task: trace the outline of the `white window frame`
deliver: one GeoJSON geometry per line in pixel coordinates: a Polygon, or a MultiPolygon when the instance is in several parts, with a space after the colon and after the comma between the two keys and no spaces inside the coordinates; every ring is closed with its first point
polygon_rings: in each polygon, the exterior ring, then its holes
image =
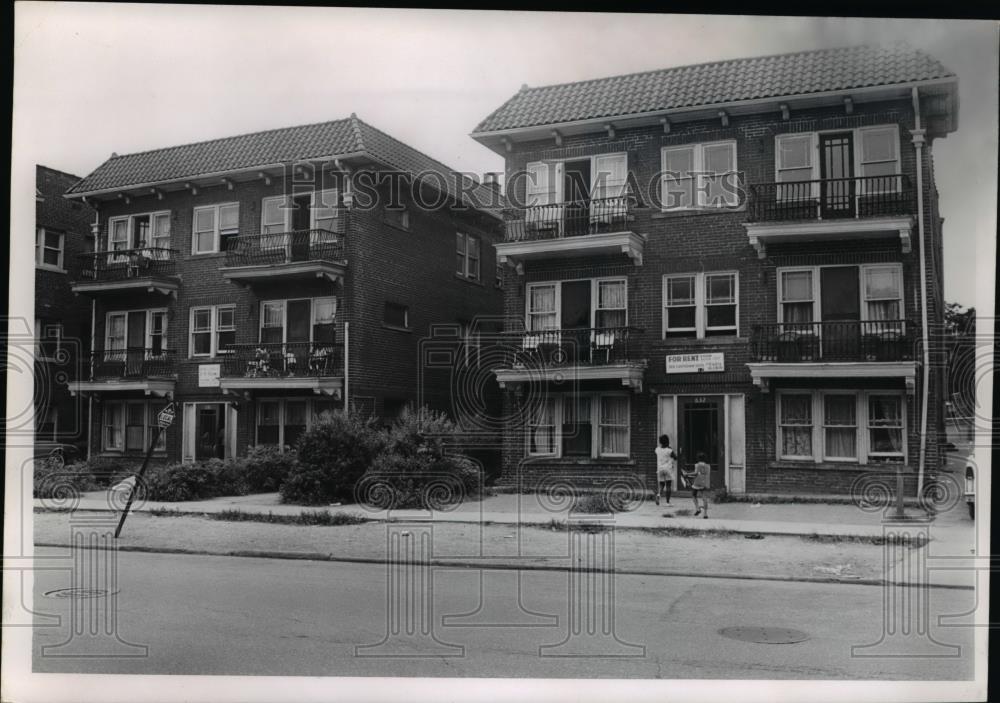
{"type": "Polygon", "coordinates": [[[124,250],[151,248],[169,248],[172,236],[171,228],[171,210],[159,210],[108,218],[108,235],[106,245],[106,252],[113,252],[117,250],[113,248],[114,241],[112,237],[115,223],[124,221],[126,225],[125,232],[126,236],[124,250]],[[134,229],[134,219],[148,216],[150,223],[150,241],[144,245],[140,244],[133,246],[132,238],[134,229]],[[158,218],[166,218],[167,228],[167,235],[157,237],[155,223],[158,218]]]}
{"type": "Polygon", "coordinates": [[[267,403],[278,403],[278,444],[265,446],[277,446],[282,453],[287,445],[285,438],[285,427],[287,423],[287,404],[291,402],[302,402],[306,404],[305,426],[307,431],[318,421],[315,409],[319,403],[312,399],[300,397],[278,397],[274,398],[261,398],[256,405],[254,416],[254,446],[262,446],[259,437],[259,430],[261,426],[262,410],[263,405],[267,403]]]}
{"type": "MultiPolygon", "coordinates": [[[[861,145],[865,133],[885,131],[893,131],[895,135],[895,175],[901,175],[901,148],[898,123],[886,123],[862,127],[776,134],[774,140],[774,156],[775,182],[782,182],[779,176],[781,170],[799,170],[788,168],[780,169],[780,144],[782,140],[808,137],[811,143],[809,148],[811,173],[810,180],[817,181],[821,179],[819,151],[819,140],[821,135],[852,132],[854,177],[859,178],[863,177],[863,151],[861,145]]],[[[818,196],[818,184],[814,184],[813,195],[818,196]]],[[[888,163],[887,159],[876,163],[888,163]]],[[[859,189],[859,194],[864,194],[863,189],[859,189]]],[[[887,192],[897,192],[895,188],[887,192]]],[[[897,187],[900,179],[896,179],[897,187]]]]}
{"type": "Polygon", "coordinates": [[[220,249],[222,236],[229,236],[238,235],[240,229],[239,224],[239,202],[235,201],[194,207],[192,212],[191,243],[191,255],[201,255],[218,253],[220,249]],[[213,242],[211,249],[201,250],[197,249],[198,234],[197,223],[199,212],[213,212],[213,226],[211,231],[213,236],[213,242]],[[228,228],[224,230],[221,227],[221,214],[222,208],[236,207],[237,225],[235,229],[228,228]]]}
{"type": "MultiPolygon", "coordinates": [[[[696,340],[719,336],[731,336],[727,335],[708,335],[708,332],[730,332],[732,336],[739,337],[740,323],[740,295],[739,272],[734,270],[721,270],[719,271],[707,271],[664,274],[662,278],[661,307],[661,339],[672,339],[676,337],[667,337],[667,332],[694,332],[696,340]],[[735,313],[734,326],[709,327],[707,317],[708,302],[707,287],[709,277],[733,276],[734,303],[718,303],[714,305],[735,305],[735,313]],[[693,329],[689,327],[668,329],[668,296],[670,279],[694,279],[694,289],[695,325],[693,329]]],[[[690,307],[690,303],[682,306],[676,304],[672,307],[690,307]]]]}
{"type": "MultiPolygon", "coordinates": [[[[727,146],[731,149],[732,169],[727,173],[738,173],[737,141],[728,139],[709,142],[702,142],[662,147],[660,160],[661,176],[660,195],[662,212],[671,212],[695,210],[710,210],[739,207],[739,193],[729,194],[736,199],[728,198],[723,202],[712,205],[706,202],[709,195],[705,180],[710,177],[705,174],[705,150],[715,147],[727,146]],[[667,160],[669,152],[692,151],[692,170],[697,175],[672,179],[667,176],[667,160]],[[691,179],[692,186],[692,204],[669,207],[667,182],[691,179]]],[[[714,174],[721,177],[727,174],[714,174]]]]}
{"type": "Polygon", "coordinates": [[[274,299],[260,300],[259,306],[258,343],[263,343],[261,337],[264,329],[265,315],[264,310],[266,305],[280,305],[282,320],[282,345],[287,344],[288,323],[287,319],[288,303],[307,299],[310,303],[309,344],[315,343],[314,334],[314,328],[316,323],[317,301],[332,301],[335,320],[338,309],[338,300],[336,296],[319,296],[308,298],[274,299]]]}
{"type": "Polygon", "coordinates": [[[543,396],[542,402],[554,404],[553,413],[553,453],[540,453],[532,452],[532,428],[537,427],[528,420],[525,425],[525,457],[559,459],[563,458],[563,427],[565,416],[565,403],[570,400],[576,402],[582,397],[589,398],[589,407],[591,434],[591,449],[589,459],[596,460],[607,458],[628,459],[631,455],[631,435],[632,399],[628,392],[599,392],[595,393],[549,393],[543,396]],[[628,404],[628,422],[624,453],[601,452],[601,429],[606,426],[600,422],[600,408],[602,399],[607,397],[624,398],[628,404]]]}
{"type": "MultiPolygon", "coordinates": [[[[530,319],[532,314],[540,315],[542,314],[549,315],[553,313],[531,313],[530,308],[530,292],[533,288],[555,286],[555,308],[556,330],[562,329],[563,322],[561,316],[562,284],[583,281],[589,281],[591,286],[590,299],[590,328],[595,329],[599,298],[599,288],[601,283],[624,283],[625,295],[625,308],[626,318],[623,326],[627,327],[629,323],[629,305],[628,278],[624,276],[612,276],[608,277],[564,279],[553,281],[540,281],[526,284],[525,309],[524,318],[525,328],[530,334],[531,330],[530,319]]],[[[608,308],[608,310],[615,310],[619,308],[608,308]]]]}
{"type": "MultiPolygon", "coordinates": [[[[781,283],[783,274],[787,272],[799,272],[810,271],[812,276],[812,293],[813,317],[812,322],[822,322],[821,315],[821,269],[830,267],[837,268],[848,266],[854,266],[858,268],[859,294],[861,321],[871,321],[868,311],[868,301],[865,282],[868,269],[891,268],[898,272],[900,287],[899,308],[902,321],[906,319],[905,281],[902,263],[878,263],[876,264],[832,264],[826,265],[778,267],[776,271],[777,288],[776,292],[777,308],[777,319],[780,324],[785,323],[781,283]]],[[[875,301],[889,299],[871,299],[875,301]]],[[[809,324],[807,323],[789,323],[793,324],[809,324]]]]}
{"type": "Polygon", "coordinates": [[[876,303],[890,301],[898,301],[899,315],[897,319],[905,319],[904,294],[905,287],[903,277],[902,264],[891,263],[893,264],[876,264],[864,265],[859,272],[861,287],[861,301],[865,319],[872,319],[868,307],[869,303],[876,303]],[[890,270],[896,272],[899,283],[897,297],[869,297],[867,289],[867,275],[880,269],[890,270]]]}
{"type": "MultiPolygon", "coordinates": [[[[775,411],[776,439],[776,455],[778,459],[790,461],[813,461],[817,452],[817,420],[815,394],[809,390],[796,389],[796,390],[779,391],[776,395],[777,401],[775,411]],[[785,426],[782,422],[782,404],[785,396],[805,396],[810,398],[810,426],[811,447],[812,455],[784,455],[783,431],[785,426]]],[[[806,427],[806,425],[787,425],[791,427],[806,427]]]]}
{"type": "Polygon", "coordinates": [[[896,461],[906,463],[908,459],[908,415],[909,409],[905,392],[897,389],[849,389],[815,388],[811,389],[782,389],[777,392],[775,410],[775,457],[778,461],[803,463],[832,464],[870,465],[896,461]],[[826,447],[825,398],[829,395],[853,396],[855,400],[855,438],[856,458],[827,457],[826,447]],[[812,456],[801,456],[783,455],[782,450],[781,398],[786,395],[807,395],[811,397],[811,409],[812,419],[811,430],[812,456]],[[899,398],[901,413],[901,426],[902,448],[901,454],[889,453],[875,453],[871,448],[868,404],[870,396],[889,396],[899,398]]]}
{"type": "MultiPolygon", "coordinates": [[[[105,400],[101,413],[101,451],[106,453],[123,454],[126,450],[127,406],[140,404],[144,405],[143,444],[141,451],[146,451],[152,438],[153,430],[156,423],[156,408],[148,401],[140,401],[132,399],[105,400]],[[116,406],[119,410],[119,422],[115,428],[119,432],[120,444],[116,446],[109,445],[107,431],[110,426],[106,421],[108,409],[116,406]]],[[[155,454],[165,454],[167,447],[167,436],[170,429],[164,429],[160,433],[153,450],[155,454]]]]}
{"type": "Polygon", "coordinates": [[[628,152],[609,152],[577,157],[536,161],[528,162],[525,166],[526,177],[525,198],[525,206],[530,207],[540,205],[565,205],[564,175],[566,163],[584,161],[590,161],[590,174],[589,195],[593,197],[595,189],[599,183],[599,162],[611,159],[624,159],[624,179],[620,186],[619,195],[604,195],[605,199],[620,197],[625,194],[628,184],[628,152]],[[539,176],[544,173],[544,179],[539,176]],[[537,174],[534,178],[531,173],[537,174]]]}
{"type": "Polygon", "coordinates": [[[858,463],[861,455],[861,444],[859,434],[859,423],[858,392],[850,390],[840,391],[823,391],[819,393],[820,409],[819,421],[821,437],[821,455],[824,462],[841,463],[858,463]],[[830,455],[827,449],[826,430],[830,428],[838,429],[844,429],[852,426],[844,425],[832,425],[827,422],[826,411],[826,398],[832,396],[852,397],[854,405],[854,423],[853,427],[855,436],[855,453],[853,457],[835,457],[830,455]]]}
{"type": "Polygon", "coordinates": [[[482,262],[482,239],[475,235],[462,232],[456,232],[456,257],[462,256],[462,270],[456,270],[456,275],[471,281],[479,282],[481,278],[482,262]],[[476,241],[476,246],[478,250],[478,256],[474,258],[471,255],[471,249],[470,245],[472,241],[476,241]],[[475,261],[475,272],[472,271],[472,262],[475,261]],[[460,241],[462,246],[461,252],[457,247],[460,241]]]}
{"type": "Polygon", "coordinates": [[[47,229],[39,226],[36,230],[36,268],[62,273],[66,273],[65,265],[65,249],[66,237],[65,233],[47,229]],[[45,251],[58,251],[57,264],[52,264],[45,262],[45,251]],[[58,235],[58,247],[50,247],[46,245],[46,235],[58,235]]]}
{"type": "Polygon", "coordinates": [[[236,304],[221,304],[218,305],[192,306],[189,311],[188,358],[213,358],[227,355],[233,352],[219,348],[218,338],[220,332],[236,332],[236,304]],[[210,353],[195,353],[194,334],[204,334],[207,332],[210,336],[210,353]],[[210,325],[208,330],[194,330],[195,313],[204,311],[210,311],[210,325]],[[220,327],[219,318],[219,310],[231,309],[233,313],[233,324],[231,329],[220,327]]]}
{"type": "Polygon", "coordinates": [[[281,231],[269,233],[273,235],[284,234],[291,232],[292,213],[291,202],[295,197],[310,195],[310,230],[316,229],[317,213],[317,198],[324,208],[332,207],[335,211],[339,208],[339,190],[335,188],[298,192],[289,195],[264,196],[261,201],[261,224],[260,231],[262,235],[267,234],[266,227],[282,226],[281,231]],[[266,203],[276,201],[280,204],[278,210],[284,214],[280,226],[277,222],[265,223],[266,203]],[[334,194],[334,201],[338,204],[333,206],[327,204],[329,194],[334,194]]]}

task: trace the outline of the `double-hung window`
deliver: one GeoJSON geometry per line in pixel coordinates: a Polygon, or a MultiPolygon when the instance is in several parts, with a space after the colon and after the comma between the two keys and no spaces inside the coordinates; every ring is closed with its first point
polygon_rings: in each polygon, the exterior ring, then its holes
{"type": "Polygon", "coordinates": [[[194,208],[193,221],[192,254],[213,253],[226,250],[228,241],[239,234],[239,203],[225,203],[194,208]]]}
{"type": "MultiPolygon", "coordinates": [[[[155,212],[110,218],[109,222],[107,251],[111,252],[129,249],[150,249],[165,250],[170,248],[170,211],[159,211],[155,212]]],[[[157,258],[164,258],[166,254],[152,255],[157,258]]]]}
{"type": "MultiPolygon", "coordinates": [[[[158,409],[151,403],[144,401],[118,401],[110,400],[103,403],[103,432],[102,447],[104,451],[138,453],[146,450],[155,433],[155,416],[158,409]]],[[[154,446],[154,452],[162,452],[166,450],[168,430],[161,431],[154,446]]]]}
{"type": "Polygon", "coordinates": [[[480,277],[481,251],[479,238],[472,235],[461,233],[456,233],[456,269],[457,275],[477,282],[480,277]]]}
{"type": "Polygon", "coordinates": [[[64,272],[64,253],[65,237],[64,233],[47,230],[39,227],[36,232],[36,267],[45,269],[64,272]]]}
{"type": "Polygon", "coordinates": [[[528,288],[527,329],[531,331],[540,331],[558,329],[558,303],[559,283],[546,283],[544,284],[530,284],[528,288]]]}
{"type": "Polygon", "coordinates": [[[276,445],[280,447],[295,446],[296,442],[319,413],[319,405],[317,401],[293,399],[265,399],[258,402],[257,427],[257,444],[276,445]]]}
{"type": "Polygon", "coordinates": [[[194,357],[208,357],[231,353],[230,345],[235,344],[235,305],[230,305],[195,307],[191,310],[190,355],[194,357]]]}
{"type": "Polygon", "coordinates": [[[627,286],[625,280],[601,280],[597,282],[597,290],[596,307],[594,311],[594,326],[599,329],[620,328],[626,326],[627,316],[627,286]]]}
{"type": "Polygon", "coordinates": [[[664,147],[661,154],[662,184],[661,196],[663,210],[682,210],[686,209],[734,207],[739,205],[739,191],[736,177],[737,161],[735,140],[711,143],[695,144],[673,147],[664,147]]]}
{"type": "Polygon", "coordinates": [[[853,310],[860,313],[861,320],[874,322],[902,320],[904,314],[903,287],[903,271],[901,264],[864,264],[855,268],[848,266],[837,266],[832,268],[849,270],[850,274],[837,279],[822,276],[825,266],[778,269],[778,306],[779,321],[787,325],[806,324],[821,320],[823,315],[834,309],[836,302],[841,298],[855,301],[853,310]],[[861,300],[861,310],[857,310],[857,300],[861,300]]]}
{"type": "Polygon", "coordinates": [[[600,394],[548,394],[541,398],[532,407],[527,419],[527,455],[532,456],[544,456],[570,458],[624,458],[629,456],[630,418],[630,398],[623,394],[600,394]]]}
{"type": "Polygon", "coordinates": [[[856,461],[858,456],[857,447],[857,400],[855,394],[828,393],[823,395],[824,459],[832,461],[856,461]]]}
{"type": "Polygon", "coordinates": [[[734,272],[702,272],[691,274],[668,275],[664,277],[663,292],[664,307],[663,320],[664,337],[694,337],[738,335],[738,274],[734,272]]]}
{"type": "Polygon", "coordinates": [[[391,327],[402,329],[409,329],[409,310],[408,306],[388,301],[384,302],[383,323],[391,327]]]}
{"type": "MultiPolygon", "coordinates": [[[[858,152],[859,175],[865,177],[882,177],[893,176],[900,173],[898,128],[893,125],[889,126],[870,127],[857,130],[859,146],[858,152]]],[[[877,178],[871,188],[866,189],[876,192],[891,192],[899,189],[898,178],[877,178]]]]}
{"type": "Polygon", "coordinates": [[[813,430],[812,395],[808,393],[782,393],[778,395],[779,401],[779,416],[780,454],[782,458],[791,459],[813,459],[813,445],[812,440],[813,430]]]}
{"type": "Polygon", "coordinates": [[[904,434],[903,401],[902,395],[872,394],[868,396],[867,422],[868,430],[869,458],[876,460],[901,460],[904,456],[904,434]]]}
{"type": "Polygon", "coordinates": [[[868,320],[879,321],[901,319],[902,309],[902,270],[897,264],[886,266],[868,266],[863,268],[864,275],[863,280],[865,306],[868,320]]]}

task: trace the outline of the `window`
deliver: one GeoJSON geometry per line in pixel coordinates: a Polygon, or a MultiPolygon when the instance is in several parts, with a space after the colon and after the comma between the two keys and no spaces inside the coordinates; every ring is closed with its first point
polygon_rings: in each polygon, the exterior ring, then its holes
{"type": "Polygon", "coordinates": [[[614,328],[625,327],[627,322],[627,288],[625,280],[597,281],[597,306],[595,312],[594,326],[598,328],[614,328]]]}
{"type": "Polygon", "coordinates": [[[857,460],[857,439],[856,398],[855,394],[824,394],[823,399],[824,451],[824,458],[832,461],[857,460]]]}
{"type": "Polygon", "coordinates": [[[339,195],[336,189],[313,192],[311,210],[311,229],[333,232],[338,231],[339,206],[339,195]]]}
{"type": "Polygon", "coordinates": [[[872,391],[815,390],[811,391],[784,391],[778,393],[778,458],[799,461],[869,463],[905,460],[905,407],[903,394],[889,391],[872,391]],[[812,418],[820,418],[818,426],[812,418]]]}
{"type": "Polygon", "coordinates": [[[681,209],[731,207],[739,205],[739,194],[733,175],[737,169],[736,141],[726,141],[713,143],[687,145],[678,147],[665,147],[662,151],[662,206],[664,210],[681,209]]]}
{"type": "MultiPolygon", "coordinates": [[[[857,130],[859,146],[859,176],[886,176],[899,174],[898,129],[895,125],[881,127],[865,128],[857,130]]],[[[880,187],[880,191],[886,190],[880,187]]]]}
{"type": "MultiPolygon", "coordinates": [[[[138,454],[146,451],[156,432],[156,417],[159,407],[151,403],[140,401],[105,401],[103,411],[103,450],[138,454]]],[[[154,451],[163,453],[166,449],[168,430],[162,430],[157,438],[154,451]]]]}
{"type": "Polygon", "coordinates": [[[261,211],[262,215],[261,232],[265,234],[285,233],[288,229],[286,222],[286,214],[288,210],[285,196],[263,198],[261,211]]]}
{"type": "Polygon", "coordinates": [[[213,253],[226,250],[228,239],[239,235],[239,203],[228,203],[194,208],[194,215],[192,249],[193,254],[213,253]]]}
{"type": "Polygon", "coordinates": [[[693,337],[700,338],[723,335],[738,335],[738,274],[734,272],[713,272],[692,274],[668,275],[664,277],[664,309],[663,322],[664,338],[679,337],[693,337]]]}
{"type": "Polygon", "coordinates": [[[550,396],[542,398],[540,403],[532,409],[528,428],[529,440],[528,454],[534,456],[556,454],[555,437],[555,398],[550,396]]]}
{"type": "Polygon", "coordinates": [[[480,275],[480,242],[478,238],[472,235],[456,233],[456,270],[458,275],[478,282],[480,275]]]}
{"type": "Polygon", "coordinates": [[[337,304],[336,298],[330,297],[328,298],[318,298],[313,300],[313,324],[312,341],[328,343],[332,344],[335,340],[335,319],[337,304]]]}
{"type": "Polygon", "coordinates": [[[384,211],[384,222],[398,228],[407,230],[410,229],[410,212],[404,207],[393,207],[395,208],[386,207],[384,211]]]}
{"type": "Polygon", "coordinates": [[[776,138],[776,182],[797,182],[813,180],[813,166],[814,137],[810,134],[780,135],[776,138]]]}
{"type": "Polygon", "coordinates": [[[781,458],[813,458],[812,441],[812,395],[807,393],[799,394],[784,393],[779,395],[779,422],[781,458]]]}
{"type": "Polygon", "coordinates": [[[408,306],[394,303],[386,301],[384,305],[384,316],[383,321],[386,325],[399,328],[409,328],[408,311],[408,306]]]}
{"type": "Polygon", "coordinates": [[[558,315],[556,303],[557,299],[558,284],[554,283],[547,284],[532,284],[528,286],[527,330],[532,331],[558,329],[558,315]]]}
{"type": "Polygon", "coordinates": [[[147,347],[150,351],[150,356],[162,356],[166,350],[167,314],[165,310],[148,311],[148,335],[147,347]]]}
{"type": "Polygon", "coordinates": [[[123,312],[110,312],[107,314],[106,331],[106,338],[105,349],[109,351],[118,350],[124,350],[126,347],[126,329],[127,313],[123,312]]]}
{"type": "Polygon", "coordinates": [[[901,320],[902,292],[902,272],[899,266],[872,266],[864,269],[864,299],[868,320],[901,320]]]}
{"type": "Polygon", "coordinates": [[[214,356],[232,353],[228,346],[235,343],[235,306],[228,305],[224,306],[211,306],[191,308],[190,356],[214,356]]]}
{"type": "Polygon", "coordinates": [[[504,265],[497,262],[495,270],[495,287],[502,290],[504,283],[504,265]]]}
{"type": "Polygon", "coordinates": [[[531,162],[526,165],[526,206],[529,207],[552,204],[557,202],[556,184],[560,179],[562,164],[555,164],[547,162],[531,162]]]}
{"type": "Polygon", "coordinates": [[[868,397],[868,417],[869,457],[876,460],[904,459],[903,445],[903,439],[904,429],[902,397],[898,395],[877,395],[873,394],[868,397]]]}
{"type": "Polygon", "coordinates": [[[323,410],[330,409],[318,401],[299,399],[268,399],[259,401],[257,406],[256,443],[260,445],[276,445],[283,448],[295,446],[298,439],[319,417],[323,410]]]}
{"type": "MultiPolygon", "coordinates": [[[[890,176],[900,173],[898,125],[882,125],[880,126],[859,128],[851,131],[854,147],[853,160],[857,167],[855,175],[863,177],[890,176]]],[[[778,183],[804,182],[821,178],[819,161],[815,155],[818,151],[820,133],[811,132],[779,135],[775,137],[775,176],[778,183]]],[[[880,192],[897,187],[898,179],[886,179],[874,187],[880,192]]],[[[803,198],[806,192],[788,187],[786,197],[803,198]]],[[[814,186],[811,197],[816,197],[819,191],[814,186]]],[[[781,199],[783,189],[779,189],[778,194],[781,199]]],[[[867,188],[862,181],[862,189],[867,188]]]]}
{"type": "MultiPolygon", "coordinates": [[[[285,196],[274,196],[263,198],[261,208],[261,234],[284,234],[295,230],[304,229],[320,230],[315,241],[326,241],[322,233],[339,231],[339,195],[336,189],[302,193],[297,193],[290,199],[285,196]],[[300,223],[295,213],[308,206],[308,225],[304,220],[300,223]]],[[[277,238],[271,246],[284,246],[284,238],[277,238]]]]}
{"type": "Polygon", "coordinates": [[[790,323],[807,323],[813,321],[814,304],[813,273],[812,269],[802,271],[780,271],[780,308],[782,322],[790,323]]]}
{"type": "Polygon", "coordinates": [[[630,420],[629,416],[630,398],[623,394],[599,394],[587,395],[565,394],[551,394],[542,398],[533,408],[528,420],[527,452],[529,456],[547,456],[571,458],[629,457],[630,420]]]}
{"type": "Polygon", "coordinates": [[[64,249],[65,237],[63,233],[50,231],[43,228],[38,228],[36,234],[36,267],[64,272],[64,249]]]}
{"type": "Polygon", "coordinates": [[[170,248],[170,211],[160,211],[112,218],[109,219],[109,231],[107,251],[156,247],[166,249],[170,248]]]}

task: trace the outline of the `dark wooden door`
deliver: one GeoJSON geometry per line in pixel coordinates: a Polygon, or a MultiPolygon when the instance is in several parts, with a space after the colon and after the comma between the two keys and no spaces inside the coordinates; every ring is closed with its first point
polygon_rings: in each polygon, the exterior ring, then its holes
{"type": "Polygon", "coordinates": [[[133,311],[128,313],[127,321],[126,358],[125,375],[131,377],[141,377],[143,370],[143,362],[145,358],[146,330],[146,311],[133,311]]]}
{"type": "Polygon", "coordinates": [[[563,333],[562,348],[567,360],[572,361],[589,359],[590,347],[591,305],[591,283],[588,279],[584,281],[570,281],[562,283],[561,298],[561,308],[563,333]]]}
{"type": "Polygon", "coordinates": [[[858,360],[860,349],[860,310],[859,269],[855,266],[839,266],[820,268],[821,298],[821,319],[823,323],[820,328],[822,359],[832,361],[847,361],[858,360]]]}
{"type": "Polygon", "coordinates": [[[710,481],[710,488],[719,488],[725,485],[724,457],[721,398],[709,397],[681,398],[680,433],[681,465],[686,472],[693,470],[699,452],[704,453],[711,468],[710,481]]]}
{"type": "Polygon", "coordinates": [[[849,132],[821,135],[819,140],[820,152],[821,196],[821,217],[826,218],[842,218],[854,216],[856,191],[854,179],[853,152],[853,135],[849,132]]]}

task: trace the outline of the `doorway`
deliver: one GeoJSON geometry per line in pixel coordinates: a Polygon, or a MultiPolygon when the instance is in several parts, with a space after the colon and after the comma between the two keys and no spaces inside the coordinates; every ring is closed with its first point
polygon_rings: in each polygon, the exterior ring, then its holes
{"type": "Polygon", "coordinates": [[[143,373],[143,363],[145,355],[146,337],[146,310],[130,311],[127,316],[126,362],[125,367],[125,377],[141,377],[143,373]]]}
{"type": "Polygon", "coordinates": [[[568,362],[583,361],[589,359],[590,345],[591,310],[591,280],[583,280],[579,281],[563,281],[561,292],[562,346],[568,362]]]}
{"type": "Polygon", "coordinates": [[[309,259],[309,245],[310,237],[312,194],[293,196],[292,202],[290,243],[290,261],[304,261],[309,259]]]}
{"type": "Polygon", "coordinates": [[[226,419],[225,404],[209,403],[197,404],[195,436],[196,436],[195,459],[200,461],[215,458],[222,459],[226,457],[225,449],[226,439],[226,419]]]}
{"type": "Polygon", "coordinates": [[[720,488],[726,485],[726,471],[724,471],[724,450],[722,442],[724,436],[722,404],[723,397],[696,396],[679,398],[678,434],[681,451],[680,464],[683,471],[688,472],[693,470],[699,453],[704,453],[711,468],[710,481],[711,488],[720,488]]]}
{"type": "Polygon", "coordinates": [[[590,159],[565,162],[563,181],[563,192],[566,205],[565,220],[565,236],[585,235],[589,233],[590,213],[591,163],[590,159]]]}
{"type": "Polygon", "coordinates": [[[820,176],[822,180],[821,218],[841,218],[854,217],[855,189],[853,166],[853,136],[851,132],[820,134],[820,176]]]}
{"type": "Polygon", "coordinates": [[[822,326],[821,331],[822,358],[826,360],[855,360],[860,352],[860,309],[859,270],[857,266],[829,266],[820,268],[820,302],[822,326]]]}

